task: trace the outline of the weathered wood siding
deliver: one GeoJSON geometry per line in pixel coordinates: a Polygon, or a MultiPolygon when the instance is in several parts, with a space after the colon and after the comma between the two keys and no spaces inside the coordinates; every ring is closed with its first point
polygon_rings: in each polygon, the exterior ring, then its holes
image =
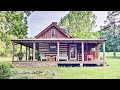
{"type": "MultiPolygon", "coordinates": [[[[98,59],[98,44],[86,43],[84,43],[84,48],[85,52],[84,50],[85,54],[84,53],[85,62],[87,59],[87,55],[93,55],[93,59],[96,60],[98,59]],[[91,48],[95,48],[95,51],[91,51],[91,48]]],[[[40,53],[44,53],[46,55],[50,55],[57,56],[57,52],[50,52],[49,49],[49,45],[50,43],[43,43],[39,43],[39,51],[40,53]]],[[[67,52],[68,58],[69,61],[70,59],[70,55],[69,57],[70,53],[70,43],[66,44],[68,43],[60,43],[59,50],[60,48],[59,52],[60,50],[60,53],[65,52],[67,52]]],[[[82,53],[81,47],[81,43],[78,43],[77,46],[77,60],[82,61],[82,57],[81,53],[82,53]]],[[[57,43],[52,43],[50,44],[55,44],[57,43]]]]}
{"type": "MultiPolygon", "coordinates": [[[[51,43],[39,43],[39,51],[40,53],[44,53],[46,55],[55,55],[56,57],[57,53],[58,52],[50,52],[49,49],[49,44],[51,43]]],[[[60,53],[65,52],[67,52],[67,44],[63,43],[60,43],[59,49],[60,53]]],[[[53,43],[51,44],[55,44],[57,43],[53,43]]]]}
{"type": "Polygon", "coordinates": [[[85,62],[87,59],[87,55],[93,55],[93,60],[97,60],[98,58],[98,44],[88,43],[86,44],[85,42],[85,48],[84,46],[85,54],[85,62]],[[95,48],[95,51],[91,51],[91,48],[95,48]]]}
{"type": "Polygon", "coordinates": [[[40,36],[38,37],[41,38],[51,38],[51,29],[55,29],[55,38],[67,38],[65,35],[58,30],[57,31],[57,27],[56,29],[54,26],[52,27],[40,36]]]}
{"type": "MultiPolygon", "coordinates": [[[[84,43],[84,58],[85,62],[87,59],[87,55],[93,55],[93,60],[97,60],[98,58],[98,44],[90,43],[84,43]],[[95,51],[91,51],[91,48],[95,48],[95,51]]],[[[81,44],[77,44],[78,54],[77,52],[78,57],[77,57],[79,61],[82,61],[82,49],[81,44]]]]}
{"type": "Polygon", "coordinates": [[[77,43],[77,49],[78,53],[77,51],[77,57],[78,61],[82,61],[82,47],[80,42],[78,45],[77,43]]]}

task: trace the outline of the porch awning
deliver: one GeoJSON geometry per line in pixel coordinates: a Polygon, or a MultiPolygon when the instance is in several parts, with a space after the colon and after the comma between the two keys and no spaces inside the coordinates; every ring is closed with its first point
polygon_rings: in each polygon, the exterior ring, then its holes
{"type": "Polygon", "coordinates": [[[46,42],[51,43],[59,42],[62,43],[82,43],[80,42],[89,43],[96,43],[101,44],[107,40],[103,39],[86,39],[72,38],[40,38],[38,39],[34,38],[30,39],[32,38],[28,38],[24,39],[14,39],[10,41],[13,41],[15,43],[24,45],[25,46],[32,48],[33,46],[33,42],[37,43],[36,44],[37,47],[39,43],[46,43],[44,42],[48,43],[46,42]]]}

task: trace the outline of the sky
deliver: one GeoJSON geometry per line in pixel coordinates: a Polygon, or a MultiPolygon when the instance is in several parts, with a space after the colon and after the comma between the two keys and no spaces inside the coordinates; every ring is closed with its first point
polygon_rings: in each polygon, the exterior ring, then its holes
{"type": "MultiPolygon", "coordinates": [[[[55,22],[59,23],[59,22],[62,16],[63,18],[67,13],[68,15],[69,11],[34,11],[28,18],[28,37],[32,37],[36,35],[43,30],[49,25],[53,22],[55,22]]],[[[105,20],[107,15],[107,11],[94,11],[95,15],[97,16],[96,23],[97,27],[95,29],[96,31],[99,30],[101,25],[103,25],[104,20],[105,20]]]]}

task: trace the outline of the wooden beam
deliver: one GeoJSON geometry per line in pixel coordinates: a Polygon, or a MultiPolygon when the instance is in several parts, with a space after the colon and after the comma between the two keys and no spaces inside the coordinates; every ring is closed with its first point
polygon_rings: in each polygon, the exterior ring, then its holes
{"type": "Polygon", "coordinates": [[[59,42],[57,42],[57,61],[59,61],[59,42]]]}
{"type": "Polygon", "coordinates": [[[26,62],[28,60],[27,57],[27,48],[29,47],[26,47],[26,62]]]}
{"type": "Polygon", "coordinates": [[[33,41],[33,60],[35,60],[35,41],[33,41]]]}
{"type": "Polygon", "coordinates": [[[22,44],[20,44],[20,52],[22,52],[22,44]]]}
{"type": "Polygon", "coordinates": [[[28,61],[30,58],[30,46],[29,49],[29,53],[28,56],[29,54],[28,61]]]}
{"type": "Polygon", "coordinates": [[[32,50],[32,61],[33,59],[33,48],[31,48],[32,50]]]}
{"type": "Polygon", "coordinates": [[[82,61],[84,61],[84,42],[82,42],[82,61]]]}
{"type": "Polygon", "coordinates": [[[100,54],[99,45],[97,45],[98,53],[98,60],[100,60],[100,54]]]}
{"type": "Polygon", "coordinates": [[[105,41],[103,44],[103,60],[105,66],[105,41]]]}
{"type": "Polygon", "coordinates": [[[12,57],[12,61],[14,61],[14,53],[15,47],[15,43],[13,41],[12,46],[13,46],[12,57]]]}

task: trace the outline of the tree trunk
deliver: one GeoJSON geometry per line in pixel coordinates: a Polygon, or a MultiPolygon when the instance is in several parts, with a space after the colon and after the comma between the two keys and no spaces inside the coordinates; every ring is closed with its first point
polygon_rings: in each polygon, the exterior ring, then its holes
{"type": "Polygon", "coordinates": [[[116,58],[116,50],[117,49],[113,48],[113,58],[116,58]]]}
{"type": "MultiPolygon", "coordinates": [[[[116,58],[116,47],[115,49],[116,45],[113,45],[113,58],[116,58]]],[[[116,27],[115,23],[115,19],[114,18],[114,22],[113,26],[114,24],[113,31],[114,29],[113,33],[114,39],[116,39],[115,34],[115,25],[116,27]]]]}

